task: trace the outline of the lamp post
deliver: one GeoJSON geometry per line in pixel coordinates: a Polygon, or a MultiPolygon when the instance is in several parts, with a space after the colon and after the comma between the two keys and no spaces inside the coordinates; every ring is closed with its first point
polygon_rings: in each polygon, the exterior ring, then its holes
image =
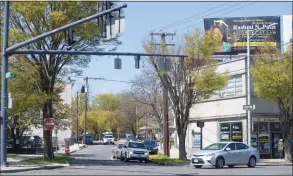
{"type": "MultiPolygon", "coordinates": [[[[246,65],[247,69],[247,105],[251,105],[251,83],[250,64],[250,36],[249,32],[252,31],[252,37],[254,31],[258,31],[263,29],[279,24],[277,23],[273,23],[267,26],[261,27],[263,28],[253,29],[254,30],[247,29],[247,67],[246,65]]],[[[251,110],[247,109],[247,143],[249,145],[251,145],[251,125],[252,127],[251,120],[251,110]]]]}

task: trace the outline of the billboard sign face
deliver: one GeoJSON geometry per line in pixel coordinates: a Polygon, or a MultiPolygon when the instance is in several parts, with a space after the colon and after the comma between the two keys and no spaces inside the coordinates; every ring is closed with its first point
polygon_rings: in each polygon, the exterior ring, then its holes
{"type": "Polygon", "coordinates": [[[247,53],[247,33],[249,30],[250,38],[250,47],[251,53],[257,49],[262,46],[267,45],[279,47],[281,38],[280,31],[280,16],[267,16],[265,17],[246,17],[212,18],[204,18],[204,27],[205,31],[212,31],[219,35],[221,43],[221,46],[217,52],[226,52],[247,53]]]}

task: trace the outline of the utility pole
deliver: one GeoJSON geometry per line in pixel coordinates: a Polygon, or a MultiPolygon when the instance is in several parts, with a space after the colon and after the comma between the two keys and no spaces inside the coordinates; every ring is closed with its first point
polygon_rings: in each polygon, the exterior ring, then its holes
{"type": "Polygon", "coordinates": [[[76,126],[77,130],[76,128],[77,142],[79,145],[79,137],[78,133],[79,129],[78,131],[79,125],[79,113],[78,115],[79,112],[78,107],[79,109],[78,103],[79,105],[79,95],[77,90],[76,99],[76,113],[77,119],[76,124],[77,122],[76,126]]]}
{"type": "Polygon", "coordinates": [[[84,127],[84,144],[86,144],[86,130],[87,116],[87,110],[88,106],[87,108],[88,104],[88,87],[89,89],[88,82],[88,77],[86,77],[85,80],[85,112],[84,127]]]}
{"type": "Polygon", "coordinates": [[[136,138],[138,139],[139,135],[138,137],[139,133],[139,121],[138,123],[139,120],[137,112],[137,101],[135,104],[135,109],[136,123],[136,134],[137,134],[136,138]]]}
{"type": "MultiPolygon", "coordinates": [[[[164,155],[169,156],[170,156],[169,136],[169,126],[168,107],[168,90],[167,83],[165,84],[163,84],[163,101],[164,113],[163,111],[164,116],[164,120],[163,126],[164,130],[163,131],[163,137],[164,155]]],[[[153,44],[156,45],[160,45],[162,49],[162,54],[166,54],[167,52],[167,47],[165,46],[174,46],[174,44],[166,44],[166,36],[175,36],[175,33],[163,33],[165,32],[153,33],[153,32],[149,35],[151,35],[153,39],[153,36],[156,35],[161,37],[161,44],[153,44]]],[[[166,58],[164,58],[165,62],[164,63],[164,71],[166,72],[168,71],[166,62],[166,58]]],[[[163,74],[164,80],[167,80],[167,75],[165,74],[163,74]]]]}

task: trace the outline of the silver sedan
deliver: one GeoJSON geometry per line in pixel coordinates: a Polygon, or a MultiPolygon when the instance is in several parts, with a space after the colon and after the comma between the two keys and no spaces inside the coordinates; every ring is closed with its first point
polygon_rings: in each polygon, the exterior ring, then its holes
{"type": "Polygon", "coordinates": [[[258,150],[245,144],[241,142],[223,142],[219,143],[215,143],[208,146],[199,152],[194,154],[193,155],[191,159],[191,165],[192,165],[197,168],[201,168],[203,166],[214,166],[217,168],[222,168],[225,166],[232,167],[236,165],[246,165],[249,167],[255,167],[257,162],[259,162],[260,158],[260,155],[258,150]]]}

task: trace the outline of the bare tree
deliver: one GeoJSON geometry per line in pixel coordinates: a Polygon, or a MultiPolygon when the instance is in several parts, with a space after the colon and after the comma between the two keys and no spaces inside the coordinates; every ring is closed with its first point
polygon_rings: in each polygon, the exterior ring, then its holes
{"type": "Polygon", "coordinates": [[[185,35],[185,46],[183,47],[179,43],[178,47],[171,51],[167,51],[166,46],[158,47],[151,42],[144,42],[143,46],[146,52],[151,53],[166,53],[164,51],[174,54],[185,54],[189,57],[184,59],[184,62],[179,62],[183,60],[173,59],[171,69],[169,72],[163,72],[159,67],[158,59],[162,59],[163,58],[150,57],[149,60],[150,65],[154,68],[155,72],[162,83],[162,84],[168,88],[169,97],[175,118],[177,131],[179,139],[179,159],[186,159],[186,154],[185,143],[187,127],[189,122],[189,116],[191,107],[198,102],[204,97],[207,97],[223,87],[226,83],[227,79],[225,76],[220,76],[215,73],[215,67],[211,66],[213,62],[210,58],[215,50],[218,37],[209,33],[200,34],[196,31],[195,33],[189,35],[185,35]]]}

